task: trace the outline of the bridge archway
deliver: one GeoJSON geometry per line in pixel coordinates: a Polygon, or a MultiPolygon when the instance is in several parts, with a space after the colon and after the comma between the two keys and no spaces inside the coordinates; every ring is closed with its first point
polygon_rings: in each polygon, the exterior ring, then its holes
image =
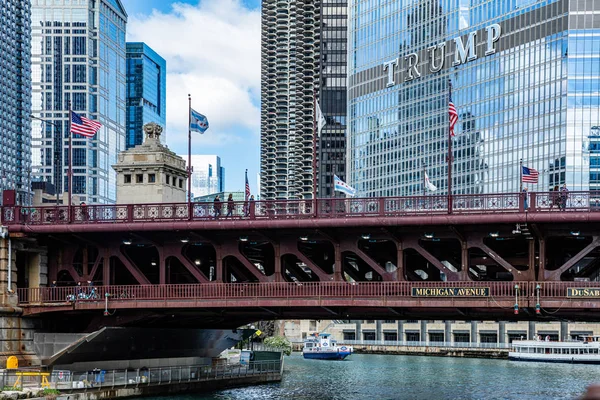
{"type": "Polygon", "coordinates": [[[345,251],[341,253],[342,259],[342,272],[346,279],[344,280],[351,280],[359,282],[378,281],[382,281],[383,277],[369,265],[369,263],[361,258],[355,253],[351,251],[345,251]]]}
{"type": "Polygon", "coordinates": [[[253,273],[249,271],[242,262],[233,256],[227,256],[223,258],[223,274],[224,272],[223,282],[227,283],[244,282],[258,282],[259,280],[253,273]]]}
{"type": "Polygon", "coordinates": [[[316,282],[320,281],[318,274],[314,273],[309,266],[308,266],[303,262],[294,254],[288,253],[281,256],[281,266],[284,280],[290,282],[316,282]]]}
{"type": "Polygon", "coordinates": [[[307,241],[299,240],[297,243],[297,250],[301,253],[325,273],[328,274],[333,274],[335,262],[335,252],[333,244],[325,240],[313,240],[307,241]]]}
{"type": "Polygon", "coordinates": [[[150,282],[152,284],[161,284],[160,273],[162,259],[160,259],[158,250],[153,245],[145,244],[140,244],[136,245],[122,245],[122,253],[133,265],[137,267],[150,282]]]}

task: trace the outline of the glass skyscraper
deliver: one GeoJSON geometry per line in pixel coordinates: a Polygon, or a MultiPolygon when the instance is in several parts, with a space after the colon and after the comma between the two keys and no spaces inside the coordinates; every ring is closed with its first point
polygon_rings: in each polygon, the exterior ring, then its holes
{"type": "Polygon", "coordinates": [[[0,5],[0,76],[0,190],[9,189],[16,190],[18,204],[26,204],[30,203],[31,143],[31,34],[30,0],[3,0],[0,5]]]}
{"type": "MultiPolygon", "coordinates": [[[[145,43],[129,42],[126,45],[127,69],[127,114],[126,118],[127,126],[126,148],[128,149],[142,143],[144,134],[142,128],[145,123],[154,122],[166,128],[166,61],[145,43]]],[[[166,143],[166,137],[162,136],[162,142],[166,143]]]]}
{"type": "Polygon", "coordinates": [[[530,191],[544,191],[564,183],[572,190],[600,189],[600,7],[599,1],[537,0],[425,0],[397,1],[350,0],[349,5],[348,163],[350,184],[363,196],[393,196],[422,194],[424,170],[440,193],[447,193],[448,109],[450,87],[459,118],[453,140],[452,193],[476,193],[515,192],[520,190],[520,162],[540,172],[538,184],[525,184],[530,191]]]}
{"type": "MultiPolygon", "coordinates": [[[[193,168],[191,185],[191,189],[193,197],[197,197],[222,192],[224,191],[225,183],[225,168],[221,166],[221,158],[216,155],[191,155],[191,164],[193,168]]],[[[187,165],[188,154],[182,155],[178,155],[185,160],[187,165]]]]}
{"type": "Polygon", "coordinates": [[[48,121],[33,120],[32,165],[34,179],[54,183],[60,192],[68,191],[68,106],[70,102],[74,112],[101,122],[103,126],[91,140],[78,136],[73,137],[73,193],[88,203],[114,203],[116,199],[116,173],[110,166],[116,162],[118,153],[125,149],[126,54],[125,35],[127,15],[119,0],[72,0],[58,1],[32,0],[32,68],[33,114],[48,121]]]}

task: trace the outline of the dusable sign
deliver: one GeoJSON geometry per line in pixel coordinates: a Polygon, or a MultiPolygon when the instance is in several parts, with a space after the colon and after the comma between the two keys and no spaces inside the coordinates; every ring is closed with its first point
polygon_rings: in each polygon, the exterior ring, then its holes
{"type": "MultiPolygon", "coordinates": [[[[454,38],[456,49],[452,65],[456,66],[474,60],[478,58],[475,43],[477,35],[477,31],[473,31],[468,34],[465,46],[461,37],[454,38]]],[[[444,67],[445,59],[445,51],[446,43],[444,42],[427,48],[427,52],[429,60],[429,71],[433,73],[440,71],[444,67]]],[[[417,67],[419,63],[419,57],[417,53],[411,53],[404,57],[404,61],[405,81],[409,81],[422,76],[417,67]]],[[[496,53],[494,45],[499,40],[501,33],[501,28],[499,24],[493,24],[485,28],[486,32],[486,40],[487,44],[485,54],[487,56],[496,53]]],[[[383,63],[383,70],[387,72],[387,87],[395,86],[394,75],[395,71],[399,66],[399,58],[394,59],[383,63]]]]}

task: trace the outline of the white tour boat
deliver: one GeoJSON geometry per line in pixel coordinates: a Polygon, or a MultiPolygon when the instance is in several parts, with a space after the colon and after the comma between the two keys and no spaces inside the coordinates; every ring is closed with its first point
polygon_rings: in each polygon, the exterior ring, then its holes
{"type": "Polygon", "coordinates": [[[337,342],[330,338],[330,334],[322,333],[316,333],[311,335],[311,337],[306,339],[304,343],[303,356],[306,359],[342,360],[352,354],[353,348],[350,346],[337,346],[337,342]]]}
{"type": "Polygon", "coordinates": [[[516,340],[512,342],[512,349],[509,353],[509,360],[551,362],[576,363],[600,364],[600,336],[582,336],[580,340],[564,341],[549,341],[547,336],[545,340],[516,340]]]}

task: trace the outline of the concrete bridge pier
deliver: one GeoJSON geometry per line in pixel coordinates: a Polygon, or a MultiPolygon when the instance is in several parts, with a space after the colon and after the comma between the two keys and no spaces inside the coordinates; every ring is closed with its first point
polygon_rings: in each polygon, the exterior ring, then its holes
{"type": "Polygon", "coordinates": [[[46,261],[45,255],[23,251],[23,244],[8,238],[0,239],[0,367],[6,365],[7,358],[14,355],[18,357],[20,365],[25,366],[39,364],[39,360],[35,354],[33,342],[34,330],[34,322],[30,319],[22,318],[22,309],[17,306],[18,300],[16,292],[19,274],[26,277],[22,280],[26,280],[34,285],[46,284],[45,277],[42,272],[47,273],[47,266],[42,267],[42,261],[46,261]],[[18,266],[24,269],[21,271],[16,270],[18,266]]]}

